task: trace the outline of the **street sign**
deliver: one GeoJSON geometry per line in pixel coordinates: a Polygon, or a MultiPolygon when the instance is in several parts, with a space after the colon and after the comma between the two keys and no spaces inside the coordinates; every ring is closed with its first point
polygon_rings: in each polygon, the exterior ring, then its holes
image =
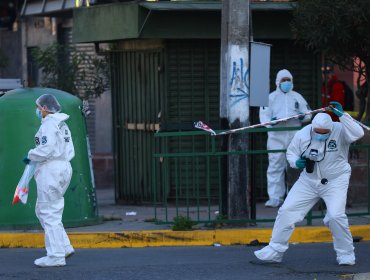
{"type": "Polygon", "coordinates": [[[250,73],[250,106],[261,107],[269,105],[270,79],[270,53],[271,45],[263,43],[255,42],[251,42],[251,50],[250,73]]]}
{"type": "Polygon", "coordinates": [[[22,88],[23,86],[21,82],[21,79],[0,79],[0,90],[9,90],[18,88],[22,88]]]}

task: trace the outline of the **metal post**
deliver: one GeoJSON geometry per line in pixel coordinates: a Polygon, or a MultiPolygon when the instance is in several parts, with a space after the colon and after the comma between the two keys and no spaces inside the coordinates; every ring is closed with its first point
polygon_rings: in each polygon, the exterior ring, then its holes
{"type": "MultiPolygon", "coordinates": [[[[249,7],[250,5],[249,0],[224,0],[222,8],[221,49],[220,115],[222,129],[226,126],[230,128],[238,128],[249,124],[249,7]]],[[[227,214],[230,219],[242,219],[249,218],[248,161],[247,155],[233,155],[228,157],[227,164],[224,161],[223,168],[227,167],[227,214]]],[[[228,139],[223,142],[223,150],[243,150],[248,150],[248,133],[228,135],[228,139]]]]}
{"type": "Polygon", "coordinates": [[[22,81],[23,87],[28,87],[28,76],[27,69],[28,71],[27,64],[28,63],[27,56],[27,24],[26,19],[22,19],[21,22],[21,30],[22,54],[21,53],[22,59],[22,81]]]}

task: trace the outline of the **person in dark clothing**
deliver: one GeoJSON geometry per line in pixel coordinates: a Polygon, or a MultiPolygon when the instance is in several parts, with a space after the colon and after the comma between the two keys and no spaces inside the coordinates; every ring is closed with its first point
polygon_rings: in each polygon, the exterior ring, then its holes
{"type": "MultiPolygon", "coordinates": [[[[330,102],[336,102],[340,103],[344,108],[345,106],[345,90],[344,86],[342,82],[338,80],[337,75],[333,73],[335,72],[329,71],[328,70],[327,76],[329,80],[328,81],[325,88],[325,83],[323,83],[322,88],[322,106],[325,107],[329,106],[330,102]]],[[[330,114],[330,115],[333,121],[339,121],[339,119],[335,114],[331,113],[330,114]]]]}

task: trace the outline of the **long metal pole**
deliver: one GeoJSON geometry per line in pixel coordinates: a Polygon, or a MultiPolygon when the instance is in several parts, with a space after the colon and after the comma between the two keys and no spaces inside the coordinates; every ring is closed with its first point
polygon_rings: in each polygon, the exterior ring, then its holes
{"type": "MultiPolygon", "coordinates": [[[[298,118],[304,115],[309,115],[325,111],[329,108],[327,107],[323,108],[322,108],[314,110],[284,118],[280,119],[273,120],[268,122],[251,125],[244,127],[229,130],[217,133],[211,128],[209,127],[201,121],[194,123],[194,127],[208,132],[213,136],[215,136],[231,134],[242,131],[254,128],[270,126],[273,125],[293,119],[298,118]]],[[[353,120],[358,123],[362,126],[368,129],[370,129],[365,125],[361,123],[356,120],[353,120]]]]}
{"type": "Polygon", "coordinates": [[[269,125],[273,125],[277,124],[281,122],[285,122],[289,120],[301,117],[303,115],[308,115],[326,111],[328,109],[324,108],[320,108],[320,109],[315,110],[304,113],[299,114],[291,116],[286,118],[280,119],[275,120],[264,123],[257,124],[239,128],[226,131],[214,134],[216,135],[214,136],[230,134],[246,130],[260,127],[264,127],[269,125]]]}

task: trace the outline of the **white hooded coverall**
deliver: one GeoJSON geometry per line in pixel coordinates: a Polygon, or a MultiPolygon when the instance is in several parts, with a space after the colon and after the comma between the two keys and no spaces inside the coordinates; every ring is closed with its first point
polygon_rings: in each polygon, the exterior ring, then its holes
{"type": "MultiPolygon", "coordinates": [[[[363,129],[348,116],[344,115],[339,118],[340,122],[331,122],[330,115],[321,113],[315,117],[312,124],[305,127],[296,134],[288,148],[287,153],[287,159],[291,166],[296,168],[296,161],[300,158],[302,154],[308,155],[312,148],[319,153],[318,160],[315,164],[313,173],[307,173],[305,168],[301,173],[299,178],[290,191],[284,203],[279,210],[274,226],[271,241],[267,247],[271,247],[275,251],[281,253],[285,252],[288,248],[288,242],[294,229],[296,223],[302,221],[310,209],[322,198],[326,204],[327,210],[324,222],[332,232],[334,249],[337,255],[337,260],[339,264],[346,263],[349,259],[353,265],[355,260],[354,253],[353,240],[349,228],[348,221],[345,211],[347,193],[351,172],[351,168],[348,162],[348,153],[350,144],[359,139],[364,135],[363,129]],[[325,122],[327,116],[332,126],[331,132],[329,138],[325,141],[319,141],[312,139],[312,129],[320,126],[320,122],[325,122]],[[323,184],[321,179],[327,179],[327,183],[323,184]]],[[[265,250],[264,253],[269,252],[269,250],[265,250]]]]}
{"type": "Polygon", "coordinates": [[[69,185],[72,175],[72,170],[70,161],[75,155],[71,133],[65,121],[70,117],[63,113],[56,113],[48,115],[42,119],[42,123],[38,131],[35,136],[35,141],[36,147],[28,152],[28,159],[38,163],[36,168],[34,177],[37,184],[36,214],[45,232],[45,244],[47,256],[56,257],[65,257],[66,248],[72,247],[62,224],[62,216],[64,208],[64,195],[69,185]]]}
{"type": "MultiPolygon", "coordinates": [[[[274,118],[279,119],[288,117],[309,111],[311,111],[305,99],[298,93],[292,90],[286,93],[282,92],[279,86],[282,78],[290,78],[293,83],[293,78],[291,74],[288,70],[283,69],[277,73],[276,82],[276,90],[269,94],[269,106],[260,108],[259,116],[261,123],[267,122],[274,118]]],[[[286,193],[285,174],[285,170],[287,167],[285,152],[280,153],[269,153],[268,155],[269,163],[267,171],[267,191],[270,200],[277,201],[282,201],[286,193]]],[[[274,150],[287,149],[288,146],[296,132],[297,131],[268,131],[267,150],[274,150]]],[[[300,127],[302,123],[309,122],[311,118],[311,116],[307,114],[303,120],[295,119],[280,123],[273,127],[300,127]]]]}

